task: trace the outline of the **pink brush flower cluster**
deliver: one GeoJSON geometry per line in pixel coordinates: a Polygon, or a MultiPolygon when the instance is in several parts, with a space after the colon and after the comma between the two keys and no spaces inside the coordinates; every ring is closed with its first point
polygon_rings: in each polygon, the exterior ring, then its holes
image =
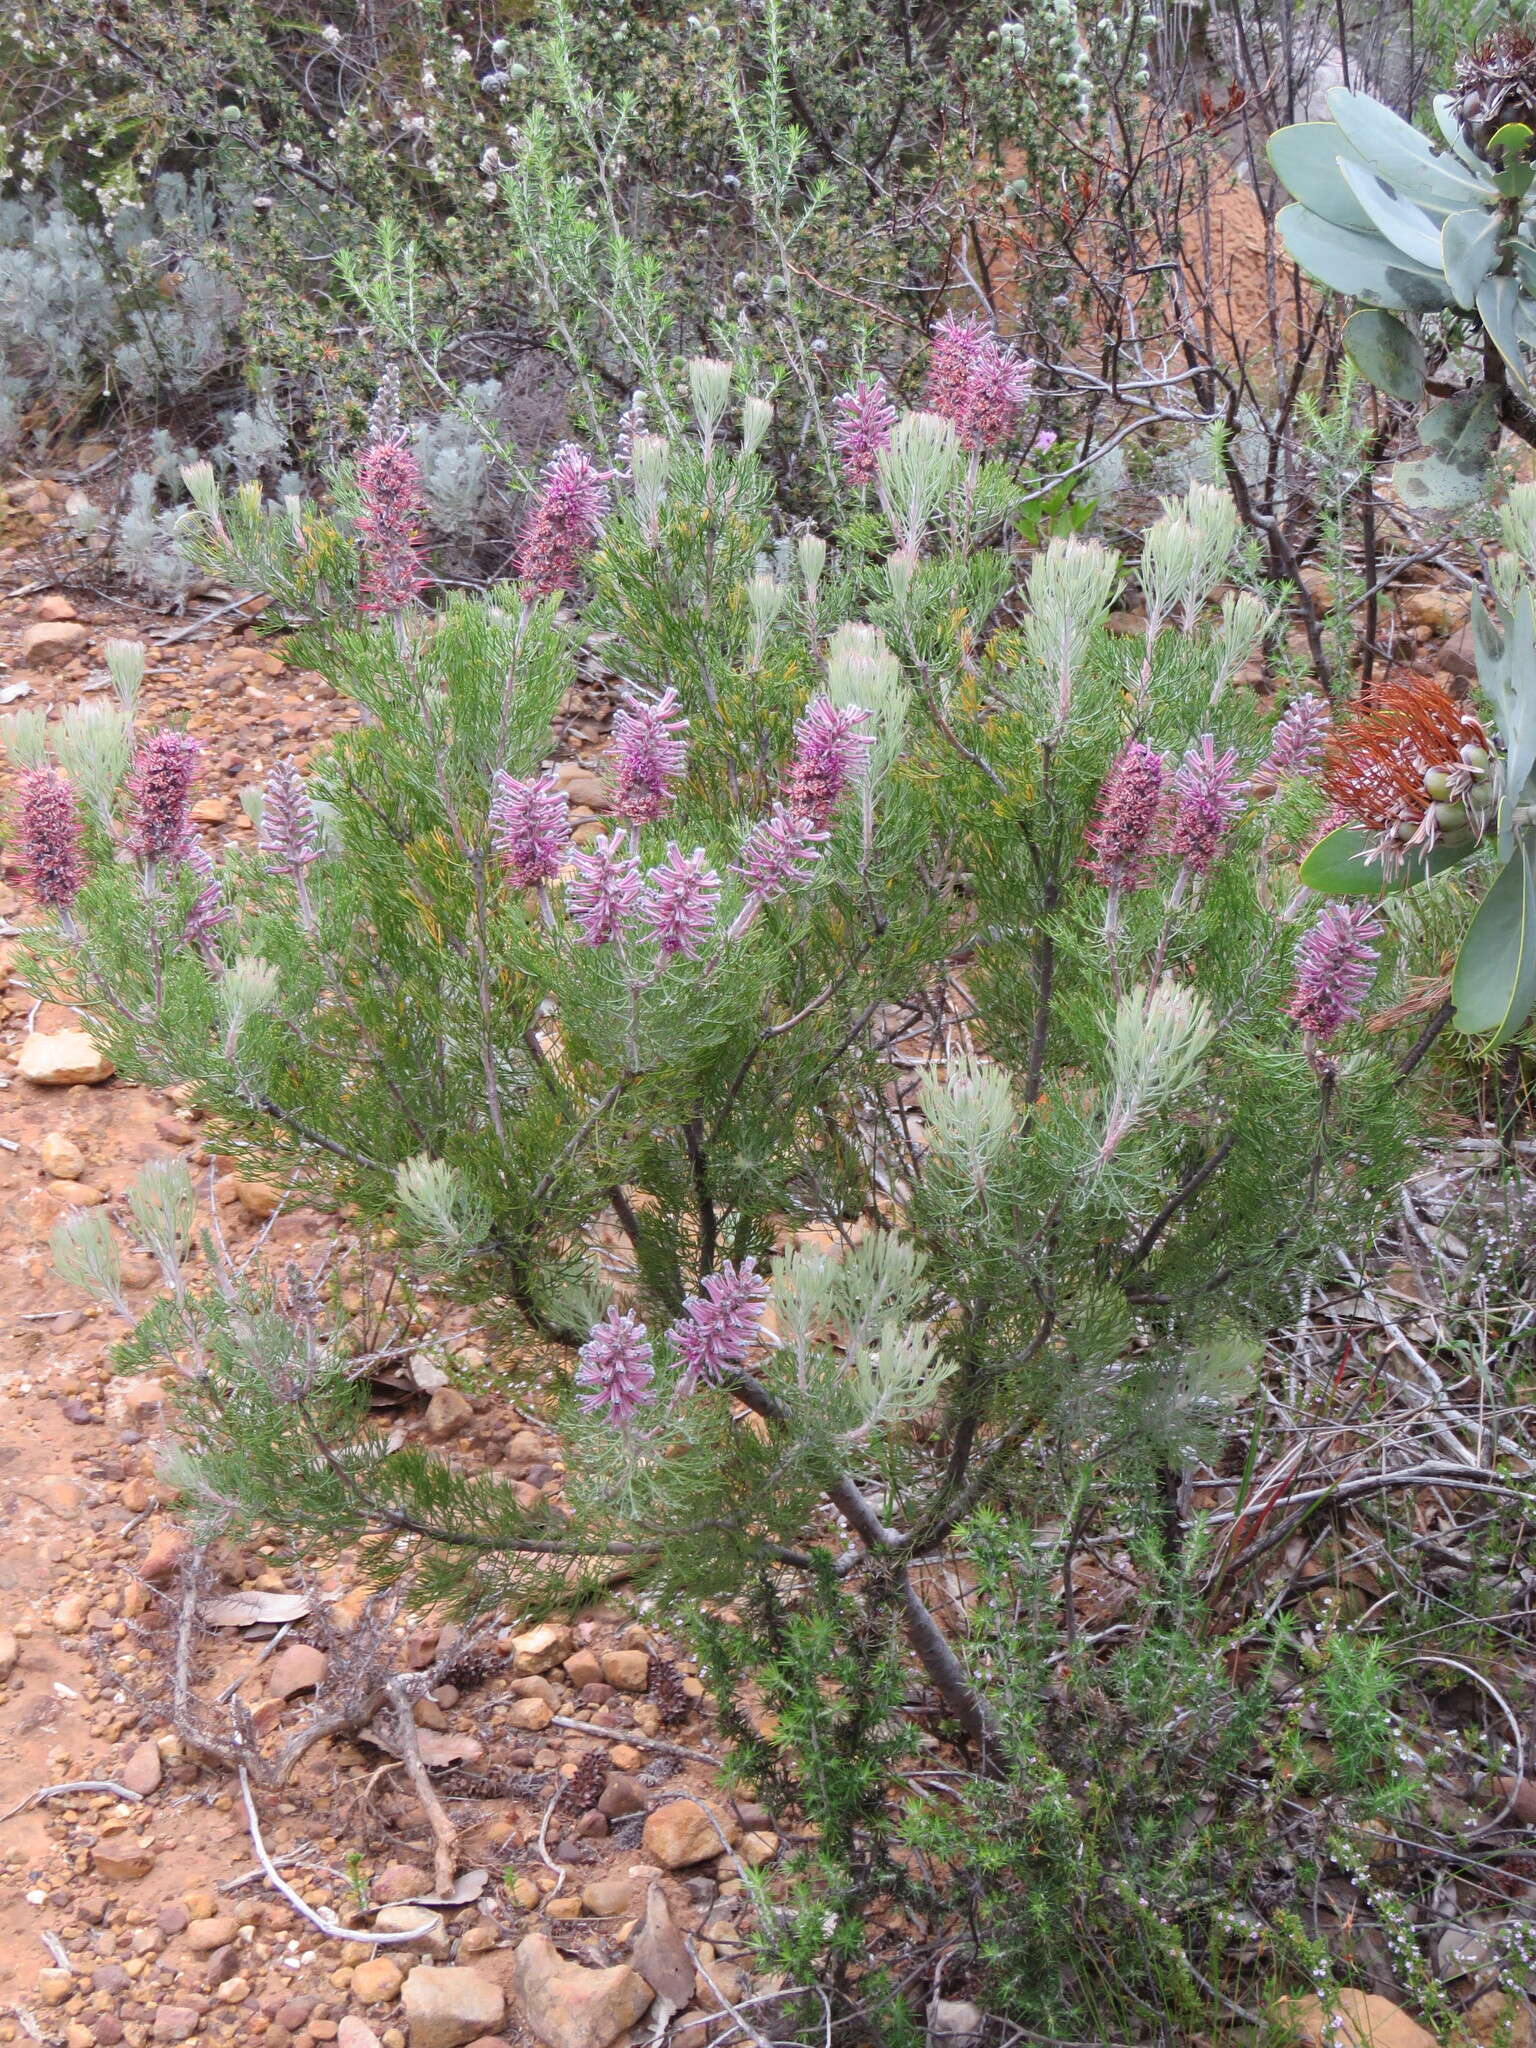
{"type": "Polygon", "coordinates": [[[1217,755],[1212,735],[1206,734],[1188,750],[1173,780],[1176,808],[1168,849],[1195,874],[1205,874],[1216,861],[1224,840],[1244,808],[1243,783],[1236,773],[1237,755],[1231,748],[1217,755]]]}
{"type": "Polygon", "coordinates": [[[685,1368],[682,1386],[689,1392],[700,1383],[715,1384],[744,1363],[761,1334],[762,1310],[768,1299],[768,1287],[756,1271],[756,1261],[751,1255],[737,1264],[727,1261],[700,1282],[700,1293],[685,1301],[681,1317],[666,1333],[685,1368]]]}
{"type": "Polygon", "coordinates": [[[808,819],[816,830],[824,829],[843,795],[865,775],[874,734],[859,730],[868,721],[869,713],[859,706],[836,707],[826,695],[813,696],[794,729],[795,747],[781,809],[793,817],[808,819]]]}
{"type": "Polygon", "coordinates": [[[584,452],[568,442],[557,449],[542,472],[538,494],[520,535],[515,560],[515,572],[526,596],[534,598],[573,588],[581,565],[600,537],[609,507],[607,483],[613,472],[599,471],[584,452]]]}
{"type": "Polygon", "coordinates": [[[871,381],[861,381],[851,390],[834,399],[831,441],[841,459],[845,481],[853,488],[865,487],[876,479],[879,453],[889,446],[898,415],[882,378],[878,376],[871,381]]]}
{"type": "Polygon", "coordinates": [[[683,773],[686,759],[686,743],[682,737],[690,721],[679,712],[677,691],[667,688],[653,704],[631,697],[615,716],[613,734],[615,772],[614,799],[617,812],[635,824],[653,823],[665,814],[674,801],[674,785],[683,773]]]}
{"type": "Polygon", "coordinates": [[[358,463],[356,483],[364,505],[355,525],[363,549],[358,604],[361,611],[371,614],[396,613],[413,603],[429,583],[424,568],[420,529],[424,506],[424,488],[420,462],[402,437],[393,435],[370,442],[358,463]]]}
{"type": "Polygon", "coordinates": [[[1101,884],[1124,891],[1142,888],[1150,878],[1165,806],[1165,756],[1140,740],[1130,742],[1113,763],[1102,785],[1094,818],[1085,835],[1092,855],[1084,864],[1101,884]]]}
{"type": "Polygon", "coordinates": [[[983,454],[1012,436],[1029,393],[1032,367],[976,317],[960,321],[950,314],[941,321],[934,333],[926,397],[927,408],[952,422],[963,448],[983,454]]]}
{"type": "Polygon", "coordinates": [[[1319,695],[1308,693],[1295,698],[1276,723],[1271,734],[1270,751],[1259,773],[1271,776],[1309,776],[1320,770],[1332,724],[1331,712],[1327,701],[1319,695]]]}
{"type": "Polygon", "coordinates": [[[714,926],[720,882],[701,847],[685,857],[675,842],[669,843],[662,861],[648,870],[638,906],[638,920],[656,941],[663,956],[700,957],[714,926]]]}
{"type": "Polygon", "coordinates": [[[18,834],[24,878],[34,897],[43,905],[62,912],[70,909],[85,879],[80,813],[74,789],[63,776],[49,769],[33,769],[19,779],[18,834]]]}
{"type": "Polygon", "coordinates": [[[829,834],[817,829],[810,817],[795,815],[777,804],[767,817],[752,827],[742,844],[740,856],[732,871],[743,879],[750,897],[757,905],[769,903],[793,888],[808,881],[820,856],[820,848],[829,834]]]}
{"type": "Polygon", "coordinates": [[[321,856],[319,821],[301,776],[291,761],[283,761],[270,775],[265,789],[259,837],[259,847],[271,857],[273,872],[299,879],[306,867],[321,856]]]}
{"type": "Polygon", "coordinates": [[[499,770],[494,777],[494,794],[488,820],[492,844],[514,886],[527,889],[556,879],[569,847],[568,797],[553,774],[518,780],[499,770]]]}
{"type": "Polygon", "coordinates": [[[1372,941],[1381,938],[1383,927],[1377,908],[1368,903],[1329,902],[1297,947],[1295,987],[1287,1012],[1314,1041],[1325,1042],[1347,1024],[1358,1019],[1373,981],[1378,952],[1372,941]]]}
{"type": "Polygon", "coordinates": [[[231,919],[234,912],[223,900],[221,877],[211,855],[201,841],[194,834],[190,839],[186,855],[186,865],[204,884],[189,908],[182,932],[182,942],[206,951],[217,929],[231,919]]]}
{"type": "Polygon", "coordinates": [[[620,937],[645,888],[639,861],[629,849],[625,834],[617,832],[594,839],[589,850],[574,854],[564,895],[565,909],[579,928],[582,943],[595,946],[611,943],[620,937]]]}
{"type": "Polygon", "coordinates": [[[605,1411],[610,1422],[621,1425],[629,1423],[638,1408],[653,1401],[653,1349],[645,1324],[631,1312],[610,1308],[579,1351],[575,1383],[586,1390],[579,1397],[582,1406],[591,1412],[605,1411]]]}
{"type": "Polygon", "coordinates": [[[192,736],[163,729],[144,744],[136,754],[126,785],[132,809],[128,845],[136,856],[147,861],[184,860],[192,837],[189,812],[191,786],[201,748],[192,736]]]}

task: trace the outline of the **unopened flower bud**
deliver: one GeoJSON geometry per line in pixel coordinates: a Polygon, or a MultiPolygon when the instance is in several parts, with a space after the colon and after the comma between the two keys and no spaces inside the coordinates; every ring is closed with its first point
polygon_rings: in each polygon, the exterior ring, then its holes
{"type": "Polygon", "coordinates": [[[1450,797],[1452,788],[1450,776],[1445,770],[1430,767],[1423,776],[1423,786],[1427,794],[1434,799],[1442,800],[1450,797]]]}

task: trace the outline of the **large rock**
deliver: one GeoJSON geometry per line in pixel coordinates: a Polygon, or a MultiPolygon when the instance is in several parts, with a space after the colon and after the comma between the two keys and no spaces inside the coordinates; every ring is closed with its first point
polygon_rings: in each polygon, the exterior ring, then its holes
{"type": "Polygon", "coordinates": [[[1318,1999],[1311,1997],[1283,2001],[1281,2017],[1293,2030],[1292,2039],[1308,2048],[1436,2048],[1436,2038],[1387,1998],[1348,1987],[1336,1993],[1336,2013],[1331,2017],[1318,1999]]]}
{"type": "Polygon", "coordinates": [[[739,1836],[741,1830],[731,1814],[707,1802],[688,1799],[670,1801],[653,1809],[645,1823],[642,1837],[643,1849],[666,1869],[677,1869],[716,1857],[739,1836]]]}
{"type": "Polygon", "coordinates": [[[20,643],[20,659],[23,666],[38,669],[61,667],[83,650],[90,637],[86,626],[75,620],[40,620],[24,630],[20,643]]]}
{"type": "Polygon", "coordinates": [[[636,1971],[623,1964],[604,1969],[591,1969],[565,1959],[544,1934],[530,1933],[518,1947],[514,1962],[513,1989],[530,2029],[547,2048],[607,2048],[642,2017],[652,2000],[652,1988],[636,1971]]]}
{"type": "Polygon", "coordinates": [[[65,1029],[57,1032],[31,1032],[23,1043],[18,1060],[18,1072],[21,1077],[38,1085],[59,1086],[96,1083],[109,1078],[115,1072],[112,1064],[83,1030],[65,1029]]]}
{"type": "Polygon", "coordinates": [[[405,1981],[401,2000],[409,2032],[410,2048],[461,2048],[499,2027],[505,2014],[505,1998],[500,1986],[483,1973],[469,1968],[422,1965],[412,1970],[405,1981]]]}

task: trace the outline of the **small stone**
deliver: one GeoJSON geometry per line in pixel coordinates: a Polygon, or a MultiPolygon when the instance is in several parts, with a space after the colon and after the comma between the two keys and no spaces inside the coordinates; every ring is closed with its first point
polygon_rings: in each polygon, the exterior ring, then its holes
{"type": "Polygon", "coordinates": [[[62,592],[51,592],[41,596],[35,608],[35,618],[45,621],[72,621],[78,618],[78,612],[74,604],[62,592]]]}
{"type": "Polygon", "coordinates": [[[438,1388],[431,1396],[426,1413],[425,1428],[427,1435],[435,1442],[446,1441],[461,1434],[473,1418],[474,1410],[470,1401],[454,1387],[438,1388]]]}
{"type": "Polygon", "coordinates": [[[327,1659],[322,1651],[308,1644],[292,1643],[276,1654],[267,1667],[265,1689],[271,1697],[286,1699],[299,1692],[318,1688],[324,1678],[327,1659]]]}
{"type": "Polygon", "coordinates": [[[74,619],[42,619],[23,630],[19,646],[20,665],[27,668],[46,669],[62,667],[83,650],[89,639],[87,626],[74,619]]]}
{"type": "Polygon", "coordinates": [[[103,1205],[109,1198],[102,1189],[78,1180],[57,1180],[43,1183],[40,1192],[45,1200],[58,1207],[89,1207],[103,1205]]]}
{"type": "Polygon", "coordinates": [[[495,1923],[483,1919],[470,1925],[459,1938],[458,1951],[459,1956],[488,1953],[497,1947],[499,1939],[499,1930],[495,1923]]]}
{"type": "Polygon", "coordinates": [[[547,1917],[554,1920],[573,1920],[583,1916],[583,1902],[579,1896],[565,1894],[547,1901],[544,1909],[547,1917]]]}
{"type": "Polygon", "coordinates": [[[645,1761],[644,1753],[629,1743],[617,1743],[610,1751],[609,1756],[610,1764],[615,1772],[631,1773],[641,1768],[645,1761]]]}
{"type": "Polygon", "coordinates": [[[177,2043],[188,2039],[198,2031],[201,2023],[201,2015],[191,2007],[172,2004],[163,2004],[156,2007],[152,2028],[152,2036],[155,2041],[177,2043]]]}
{"type": "Polygon", "coordinates": [[[482,1973],[472,1969],[420,1965],[405,1978],[402,2001],[409,2029],[410,2048],[468,2048],[468,2044],[499,2027],[505,2013],[505,1998],[500,1985],[482,1973]]]}
{"type": "Polygon", "coordinates": [[[184,1904],[179,1901],[172,1901],[161,1907],[155,1916],[155,1924],[160,1933],[168,1938],[173,1938],[185,1931],[190,1922],[190,1916],[184,1904]]]}
{"type": "Polygon", "coordinates": [[[117,1774],[119,1782],[142,1797],[148,1797],[158,1790],[163,1778],[163,1761],[157,1743],[147,1740],[137,1745],[124,1765],[117,1774]]]}
{"type": "Polygon", "coordinates": [[[220,1914],[209,1917],[191,1920],[184,1937],[187,1945],[194,1953],[208,1954],[237,1940],[239,1935],[239,1924],[232,1915],[220,1914]]]}
{"type": "Polygon", "coordinates": [[[566,1960],[544,1934],[531,1933],[519,1945],[514,1962],[513,1989],[530,2029],[549,2048],[607,2048],[642,2017],[653,2000],[652,1987],[625,1963],[605,1969],[592,1969],[566,1960]]]}
{"type": "Polygon", "coordinates": [[[285,1199],[284,1190],[265,1183],[236,1177],[234,1191],[241,1209],[255,1218],[265,1220],[274,1215],[285,1199]]]}
{"type": "Polygon", "coordinates": [[[105,1415],[108,1426],[117,1431],[146,1432],[157,1428],[163,1412],[164,1390],[161,1380],[152,1376],[138,1375],[115,1380],[108,1388],[105,1404],[105,1415]]]}
{"type": "Polygon", "coordinates": [[[442,1960],[449,1954],[450,1944],[445,1918],[441,1913],[417,1904],[401,1903],[382,1908],[375,1916],[374,1923],[378,1931],[396,1934],[414,1934],[415,1939],[408,1943],[394,1944],[399,1948],[418,1949],[442,1960]]]}
{"type": "Polygon", "coordinates": [[[55,1180],[68,1181],[77,1179],[85,1172],[86,1162],[85,1155],[77,1144],[61,1132],[49,1132],[39,1146],[39,1158],[44,1170],[55,1180]]]}
{"type": "Polygon", "coordinates": [[[978,2006],[968,2001],[936,1999],[929,2006],[927,2036],[928,2048],[980,2048],[986,2019],[978,2006]]]}
{"type": "Polygon", "coordinates": [[[400,1861],[388,1862],[369,1885],[369,1897],[375,1905],[388,1905],[412,1899],[429,1891],[431,1879],[423,1868],[400,1861]]]}
{"type": "Polygon", "coordinates": [[[0,1630],[0,1677],[5,1676],[16,1667],[19,1660],[19,1648],[16,1636],[9,1631],[0,1630]]]}
{"type": "Polygon", "coordinates": [[[677,1869],[718,1856],[724,1847],[739,1837],[740,1829],[730,1813],[707,1802],[675,1799],[653,1809],[645,1822],[642,1838],[644,1850],[666,1869],[677,1869]]]}
{"type": "Polygon", "coordinates": [[[1511,1776],[1498,1776],[1492,1780],[1492,1791],[1495,1799],[1500,1806],[1508,1802],[1509,1808],[1508,1818],[1525,1826],[1536,1826],[1536,1779],[1524,1778],[1517,1780],[1511,1776]]]}
{"type": "Polygon", "coordinates": [[[548,1726],[553,1718],[553,1710],[547,1702],[536,1698],[515,1701],[507,1710],[506,1718],[509,1726],[522,1731],[538,1731],[548,1726]]]}
{"type": "Polygon", "coordinates": [[[650,1683],[650,1657],[642,1650],[614,1650],[604,1654],[601,1660],[603,1679],[618,1690],[631,1693],[643,1693],[650,1683]]]}
{"type": "Polygon", "coordinates": [[[523,1911],[530,1911],[539,1905],[541,1895],[537,1887],[526,1877],[518,1877],[512,1883],[509,1889],[515,1904],[523,1911]]]}
{"type": "Polygon", "coordinates": [[[589,1649],[581,1649],[574,1652],[564,1660],[565,1677],[572,1688],[579,1692],[585,1685],[602,1682],[602,1667],[597,1655],[589,1649]]]}
{"type": "Polygon", "coordinates": [[[74,1592],[63,1597],[54,1607],[52,1616],[53,1626],[60,1635],[70,1635],[78,1633],[85,1628],[91,1605],[90,1596],[84,1592],[74,1592]]]}
{"type": "Polygon", "coordinates": [[[754,1830],[745,1834],[739,1845],[739,1854],[749,1868],[758,1868],[772,1860],[778,1854],[779,1844],[776,1833],[754,1830]]]}
{"type": "Polygon", "coordinates": [[[37,1995],[45,2005],[54,2006],[62,2004],[69,1999],[77,1987],[73,1972],[66,1968],[45,1968],[39,1971],[36,1982],[37,1995]]]}
{"type": "Polygon", "coordinates": [[[588,1914],[600,1918],[614,1918],[639,1911],[641,1897],[640,1880],[631,1877],[595,1879],[583,1887],[581,1900],[588,1914]]]}
{"type": "Polygon", "coordinates": [[[186,1910],[190,1921],[211,1918],[218,1914],[220,1901],[217,1892],[210,1888],[196,1888],[183,1894],[182,1903],[186,1910]]]}
{"type": "Polygon", "coordinates": [[[1507,2043],[1507,2048],[1532,2048],[1536,2041],[1536,2030],[1527,2002],[1497,1990],[1489,1990],[1473,2001],[1462,2015],[1462,2024],[1469,2036],[1479,2044],[1507,2043]]]}
{"type": "Polygon", "coordinates": [[[352,1997],[361,2004],[372,2005],[391,2002],[397,1997],[404,1982],[404,1974],[395,1962],[387,1956],[375,1956],[354,1969],[350,1990],[352,1997]]]}
{"type": "Polygon", "coordinates": [[[190,816],[195,822],[218,824],[227,822],[231,814],[231,806],[227,798],[220,796],[211,796],[196,800],[190,807],[190,816]]]}
{"type": "Polygon", "coordinates": [[[138,1568],[138,1577],[149,1584],[157,1584],[173,1577],[187,1551],[189,1543],[187,1532],[178,1525],[167,1523],[155,1529],[145,1556],[138,1568]]]}
{"type": "Polygon", "coordinates": [[[251,1987],[249,1980],[242,1975],[237,1974],[226,1978],[217,1988],[216,1995],[221,2002],[232,2005],[241,2002],[250,1995],[251,1987]]]}
{"type": "Polygon", "coordinates": [[[1345,1987],[1336,1992],[1336,2014],[1331,2017],[1315,1997],[1282,2000],[1279,2010],[1282,2018],[1294,2029],[1296,2039],[1310,2048],[1436,2048],[1435,2037],[1388,1998],[1345,1987]]]}
{"type": "Polygon", "coordinates": [[[574,1640],[571,1629],[564,1624],[546,1623],[511,1639],[512,1676],[521,1677],[541,1675],[564,1661],[571,1652],[574,1640]]]}
{"type": "Polygon", "coordinates": [[[339,2023],[336,2039],[338,2048],[382,2048],[379,2037],[367,2023],[357,2016],[348,2014],[339,2023]]]}
{"type": "Polygon", "coordinates": [[[17,1061],[17,1071],[21,1078],[41,1086],[90,1085],[110,1078],[114,1071],[112,1064],[84,1031],[75,1028],[51,1032],[31,1032],[24,1041],[17,1061]]]}
{"type": "Polygon", "coordinates": [[[648,1803],[643,1789],[625,1772],[612,1772],[597,1803],[597,1810],[610,1820],[645,1811],[648,1803]]]}
{"type": "Polygon", "coordinates": [[[147,1875],[155,1865],[156,1851],[150,1842],[121,1835],[110,1837],[94,1845],[90,1853],[94,1875],[107,1882],[132,1882],[147,1875]]]}

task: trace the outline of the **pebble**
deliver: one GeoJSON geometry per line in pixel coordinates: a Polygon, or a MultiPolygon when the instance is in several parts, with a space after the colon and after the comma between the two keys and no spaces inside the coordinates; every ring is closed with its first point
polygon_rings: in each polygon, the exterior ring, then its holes
{"type": "Polygon", "coordinates": [[[365,2006],[391,2002],[397,1997],[404,1982],[404,1974],[395,1962],[387,1956],[376,1956],[357,1966],[353,1972],[350,1990],[354,1999],[365,2006]]]}

